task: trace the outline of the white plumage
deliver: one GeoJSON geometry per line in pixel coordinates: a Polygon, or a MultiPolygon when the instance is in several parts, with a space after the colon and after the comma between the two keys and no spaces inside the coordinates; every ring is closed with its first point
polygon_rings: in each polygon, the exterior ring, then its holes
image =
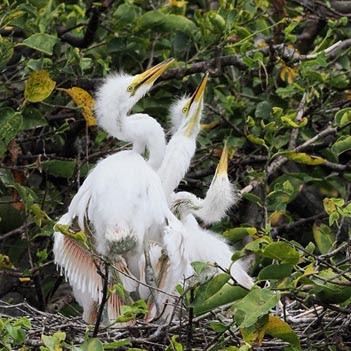
{"type": "MultiPolygon", "coordinates": [[[[66,214],[58,222],[65,225],[78,225],[80,230],[87,230],[87,222],[93,235],[92,240],[95,252],[106,257],[123,273],[118,277],[127,292],[138,290],[141,297],[146,298],[150,297],[150,289],[144,285],[147,279],[146,269],[150,268],[154,272],[156,285],[167,293],[154,292],[150,312],[151,318],[169,298],[168,294],[176,294],[175,285],[193,274],[192,261],[215,262],[224,268],[230,267],[232,253],[230,247],[217,235],[200,227],[195,216],[207,223],[212,223],[222,218],[228,209],[236,200],[233,189],[227,175],[225,161],[221,162],[204,200],[186,192],[173,193],[188,169],[196,147],[196,138],[200,129],[200,122],[203,106],[203,95],[207,80],[207,74],[190,98],[182,98],[171,107],[171,115],[174,134],[166,147],[163,129],[156,120],[145,114],[127,115],[132,107],[150,88],[155,80],[169,65],[168,61],[134,77],[123,74],[109,76],[97,92],[96,111],[98,124],[112,136],[133,144],[133,150],[119,152],[100,161],[90,173],[73,199],[66,214]],[[144,253],[146,248],[152,265],[148,267],[144,253]],[[149,156],[147,161],[141,156],[146,150],[149,156]],[[171,213],[170,208],[179,216],[180,221],[171,213]]],[[[94,257],[74,240],[56,231],[54,243],[55,260],[71,283],[75,297],[84,309],[83,318],[88,322],[94,321],[97,306],[101,300],[102,280],[98,273],[94,257]]],[[[232,278],[245,287],[250,288],[253,283],[238,261],[231,266],[232,278]]],[[[118,316],[123,302],[119,296],[112,294],[108,300],[107,309],[108,319],[113,320],[118,316]]],[[[165,310],[164,318],[169,318],[173,309],[169,305],[165,310]]]]}

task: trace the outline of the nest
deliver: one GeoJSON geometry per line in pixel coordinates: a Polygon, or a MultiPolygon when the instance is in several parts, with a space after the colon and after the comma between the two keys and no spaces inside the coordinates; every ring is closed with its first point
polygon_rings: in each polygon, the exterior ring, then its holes
{"type": "MultiPolygon", "coordinates": [[[[182,316],[179,320],[166,324],[146,323],[142,321],[137,321],[133,325],[125,327],[101,327],[97,336],[102,342],[111,342],[124,339],[129,341],[131,346],[151,350],[165,350],[165,345],[169,345],[173,336],[178,336],[178,341],[184,345],[185,349],[192,350],[210,350],[232,345],[239,346],[243,343],[240,330],[233,328],[222,333],[214,331],[210,325],[214,321],[230,324],[231,318],[227,308],[219,308],[215,310],[198,317],[191,317],[191,314],[182,316]]],[[[325,350],[331,344],[339,350],[351,350],[351,316],[346,314],[341,311],[333,310],[317,305],[309,308],[294,300],[285,306],[284,311],[280,310],[276,314],[285,319],[294,330],[300,339],[302,350],[325,350]]],[[[42,344],[41,334],[51,335],[58,331],[64,331],[66,335],[66,342],[77,345],[82,344],[86,335],[91,335],[94,326],[89,326],[79,317],[67,317],[60,314],[54,314],[40,311],[26,303],[12,305],[0,300],[0,308],[3,312],[1,317],[26,316],[32,323],[31,329],[27,331],[25,344],[31,349],[37,349],[42,344]]],[[[266,336],[260,345],[253,345],[253,350],[282,350],[289,344],[276,339],[270,339],[266,336]]],[[[117,350],[127,349],[127,347],[122,347],[117,350]]]]}

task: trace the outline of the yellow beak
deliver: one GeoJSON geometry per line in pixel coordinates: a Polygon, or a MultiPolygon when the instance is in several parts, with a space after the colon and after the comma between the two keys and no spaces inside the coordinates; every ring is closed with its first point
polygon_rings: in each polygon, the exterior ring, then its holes
{"type": "Polygon", "coordinates": [[[228,151],[227,142],[225,142],[224,146],[216,171],[216,175],[227,174],[228,170],[228,151]]]}
{"type": "Polygon", "coordinates": [[[189,137],[191,136],[195,127],[199,122],[201,115],[202,106],[201,101],[202,101],[206,86],[208,79],[208,73],[206,73],[204,77],[202,79],[200,83],[191,97],[188,102],[187,108],[189,112],[191,107],[194,102],[198,104],[198,105],[193,115],[189,118],[185,128],[185,135],[189,137]]]}
{"type": "Polygon", "coordinates": [[[136,75],[131,85],[134,91],[138,88],[143,85],[147,85],[151,86],[165,71],[174,61],[174,59],[170,58],[152,67],[144,72],[140,74],[136,75]]]}
{"type": "Polygon", "coordinates": [[[195,102],[199,102],[203,97],[207,83],[209,74],[207,73],[206,73],[199,84],[191,98],[191,101],[195,102]]]}

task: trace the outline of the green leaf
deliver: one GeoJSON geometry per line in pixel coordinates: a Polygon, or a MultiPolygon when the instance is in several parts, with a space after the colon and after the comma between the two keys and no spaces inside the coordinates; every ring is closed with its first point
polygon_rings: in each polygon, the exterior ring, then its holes
{"type": "Polygon", "coordinates": [[[289,264],[272,264],[268,266],[263,268],[259,273],[258,278],[260,280],[281,279],[289,276],[291,273],[293,269],[293,265],[289,264]]]}
{"type": "Polygon", "coordinates": [[[154,11],[149,11],[142,15],[139,19],[139,25],[141,30],[150,29],[156,29],[160,31],[169,32],[182,32],[188,34],[189,36],[193,34],[197,29],[196,25],[190,20],[185,17],[180,15],[170,14],[165,14],[159,10],[152,10],[154,11]]]}
{"type": "MultiPolygon", "coordinates": [[[[71,178],[74,174],[75,169],[76,171],[76,161],[60,160],[49,160],[41,163],[42,169],[49,174],[53,175],[54,176],[65,178],[71,178]]],[[[87,175],[89,171],[93,166],[90,164],[85,164],[81,166],[80,171],[80,175],[83,177],[87,175]]]]}
{"type": "MultiPolygon", "coordinates": [[[[127,339],[123,339],[121,340],[105,343],[103,345],[103,349],[106,350],[114,350],[121,347],[126,346],[131,346],[131,342],[127,339]]],[[[130,350],[129,348],[128,350],[130,350]]]]}
{"type": "Polygon", "coordinates": [[[271,117],[270,116],[272,110],[272,106],[269,102],[265,101],[262,101],[257,104],[255,112],[255,116],[256,118],[260,118],[266,120],[267,120],[271,117]]]}
{"type": "Polygon", "coordinates": [[[181,32],[186,34],[190,36],[192,36],[197,29],[196,25],[192,21],[181,15],[170,14],[165,16],[164,24],[162,25],[163,29],[167,32],[181,32]]]}
{"type": "Polygon", "coordinates": [[[260,145],[266,147],[264,148],[268,148],[266,144],[264,139],[258,137],[252,134],[248,134],[247,136],[246,134],[247,139],[251,142],[257,145],[260,145]]]}
{"type": "Polygon", "coordinates": [[[242,287],[226,284],[215,294],[209,298],[198,305],[194,306],[194,315],[200,315],[206,313],[220,306],[222,306],[242,298],[249,292],[242,287]]]}
{"type": "Polygon", "coordinates": [[[183,345],[182,344],[178,342],[178,337],[177,335],[173,335],[170,341],[171,341],[169,346],[164,350],[167,351],[183,351],[184,349],[183,345]]]}
{"type": "Polygon", "coordinates": [[[335,122],[337,126],[341,128],[345,126],[350,123],[351,123],[351,108],[346,108],[339,110],[335,115],[335,122]]]}
{"type": "MultiPolygon", "coordinates": [[[[308,119],[305,117],[302,118],[301,121],[297,122],[290,116],[282,116],[281,119],[282,122],[284,122],[293,128],[300,128],[306,126],[308,122],[308,119]]],[[[294,114],[293,114],[294,116],[296,115],[294,114]]]]}
{"type": "Polygon", "coordinates": [[[351,150],[351,136],[341,136],[331,147],[332,152],[338,157],[341,154],[349,150],[351,150]]]}
{"type": "Polygon", "coordinates": [[[200,261],[195,261],[191,263],[192,268],[194,269],[195,273],[199,275],[200,274],[207,270],[209,266],[208,263],[200,261]]]}
{"type": "Polygon", "coordinates": [[[254,227],[240,227],[236,228],[232,228],[228,230],[223,233],[223,236],[228,239],[232,242],[234,242],[242,240],[244,237],[248,236],[252,236],[256,234],[257,233],[257,229],[254,227]]]}
{"type": "Polygon", "coordinates": [[[128,3],[124,3],[124,4],[119,5],[117,9],[114,13],[114,17],[118,23],[118,24],[127,25],[131,25],[137,17],[141,15],[141,8],[132,4],[128,3]]]}
{"type": "Polygon", "coordinates": [[[26,130],[40,127],[48,125],[48,124],[47,120],[43,117],[42,113],[37,109],[31,107],[27,107],[23,110],[22,114],[23,118],[23,129],[26,130]]]}
{"type": "Polygon", "coordinates": [[[347,300],[351,297],[351,286],[348,286],[349,282],[346,278],[338,276],[338,274],[334,272],[330,269],[327,269],[320,272],[316,275],[311,278],[313,282],[317,286],[312,290],[317,296],[320,299],[324,302],[333,304],[337,304],[342,303],[347,300]],[[324,280],[330,280],[335,278],[334,282],[327,282],[324,280]],[[334,284],[338,282],[340,284],[334,284]],[[320,279],[320,277],[324,279],[320,279]],[[346,285],[339,285],[344,284],[346,285]]]}
{"type": "Polygon", "coordinates": [[[230,275],[225,273],[220,273],[204,284],[203,283],[200,287],[196,289],[195,298],[193,303],[193,307],[194,306],[201,304],[205,300],[209,298],[219,291],[229,280],[230,279],[230,275]]]}
{"type": "Polygon", "coordinates": [[[314,239],[321,254],[325,254],[329,252],[331,248],[332,248],[335,241],[335,236],[330,227],[322,223],[319,223],[315,222],[313,226],[313,233],[314,239]]]}
{"type": "Polygon", "coordinates": [[[59,39],[56,37],[48,34],[42,33],[37,33],[32,35],[23,41],[21,44],[36,50],[44,53],[48,55],[52,55],[55,44],[59,42],[59,39]]]}
{"type": "Polygon", "coordinates": [[[7,63],[11,58],[14,52],[13,45],[10,41],[0,35],[0,70],[1,70],[5,67],[7,63]]]}
{"type": "Polygon", "coordinates": [[[66,338],[66,333],[64,332],[55,332],[52,336],[48,336],[43,334],[41,337],[43,344],[47,347],[49,351],[57,351],[61,349],[60,347],[62,340],[63,342],[66,338]]]}
{"type": "Polygon", "coordinates": [[[246,193],[243,195],[244,199],[245,199],[251,202],[256,204],[261,207],[263,206],[261,198],[256,195],[252,193],[246,193]]]}
{"type": "Polygon", "coordinates": [[[165,20],[165,14],[158,10],[152,10],[154,11],[149,11],[142,15],[139,19],[139,25],[141,30],[150,29],[160,27],[164,24],[165,20]]]}
{"type": "Polygon", "coordinates": [[[210,321],[210,326],[214,331],[218,333],[222,333],[226,331],[228,328],[229,327],[224,324],[220,322],[216,321],[212,321],[211,323],[210,321]]]}
{"type": "Polygon", "coordinates": [[[291,264],[293,265],[298,263],[300,256],[298,252],[293,247],[288,244],[284,242],[280,241],[281,242],[274,242],[265,247],[262,254],[266,257],[267,257],[281,261],[283,263],[291,264]]]}
{"type": "Polygon", "coordinates": [[[321,157],[309,155],[305,153],[290,151],[285,153],[284,152],[284,156],[291,160],[292,160],[298,163],[309,165],[319,165],[323,164],[327,161],[321,157]]]}
{"type": "Polygon", "coordinates": [[[22,129],[23,123],[23,119],[21,114],[15,111],[11,108],[4,108],[0,110],[0,157],[3,156],[7,149],[8,143],[17,136],[17,135],[22,129]]]}
{"type": "Polygon", "coordinates": [[[262,289],[255,286],[246,296],[239,301],[235,302],[232,307],[234,311],[235,315],[235,320],[240,328],[247,328],[251,326],[256,323],[259,318],[269,313],[272,308],[274,308],[279,301],[280,297],[279,293],[276,293],[266,288],[262,289]]]}
{"type": "Polygon", "coordinates": [[[96,338],[92,338],[82,344],[82,351],[102,351],[104,350],[104,346],[100,340],[96,338]]]}
{"type": "Polygon", "coordinates": [[[19,326],[15,326],[11,324],[7,324],[6,326],[6,330],[13,340],[14,345],[20,345],[24,343],[26,334],[24,330],[19,326]]]}

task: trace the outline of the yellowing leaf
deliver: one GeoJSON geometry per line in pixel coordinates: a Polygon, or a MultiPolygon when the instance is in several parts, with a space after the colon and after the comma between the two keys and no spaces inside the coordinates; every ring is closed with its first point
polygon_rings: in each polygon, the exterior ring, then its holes
{"type": "Polygon", "coordinates": [[[10,259],[7,255],[0,254],[0,270],[3,269],[10,269],[14,268],[14,266],[10,259]]]}
{"type": "Polygon", "coordinates": [[[281,224],[284,220],[285,216],[285,212],[281,211],[275,211],[270,215],[269,219],[269,223],[270,223],[272,227],[275,227],[281,224]]]}
{"type": "Polygon", "coordinates": [[[50,96],[55,87],[56,82],[51,79],[48,72],[45,70],[39,70],[31,73],[25,84],[25,88],[24,95],[26,100],[32,102],[40,102],[44,100],[50,96]]]}
{"type": "Polygon", "coordinates": [[[298,163],[309,165],[320,165],[325,163],[327,161],[321,157],[309,155],[305,153],[296,152],[290,151],[292,152],[287,152],[285,155],[288,159],[292,160],[298,163]]]}
{"type": "Polygon", "coordinates": [[[323,223],[315,222],[313,225],[313,236],[319,250],[322,254],[325,254],[329,252],[333,246],[335,240],[335,236],[331,229],[331,228],[324,224],[323,223]]]}
{"type": "Polygon", "coordinates": [[[287,66],[283,66],[281,69],[280,73],[280,77],[281,79],[289,84],[292,84],[298,74],[297,70],[298,69],[287,66]]]}
{"type": "Polygon", "coordinates": [[[20,277],[19,280],[21,283],[26,283],[31,281],[31,278],[29,277],[20,277]]]}
{"type": "Polygon", "coordinates": [[[169,0],[169,5],[173,7],[181,8],[185,6],[187,3],[187,1],[181,0],[169,0]]]}
{"type": "Polygon", "coordinates": [[[253,236],[257,233],[257,229],[254,227],[238,227],[236,228],[232,228],[228,230],[223,233],[223,236],[233,242],[235,242],[241,240],[245,237],[249,235],[249,236],[253,236]]]}
{"type": "Polygon", "coordinates": [[[82,109],[82,113],[86,121],[87,126],[92,126],[96,125],[96,120],[93,114],[93,111],[95,102],[93,98],[88,92],[83,89],[79,87],[73,87],[69,89],[64,89],[64,90],[72,99],[76,104],[76,105],[82,109]]]}
{"type": "Polygon", "coordinates": [[[220,121],[218,120],[216,121],[215,121],[205,124],[201,124],[200,127],[203,131],[204,130],[209,131],[213,129],[219,125],[220,123],[220,121]]]}
{"type": "Polygon", "coordinates": [[[298,278],[293,281],[293,286],[296,287],[301,279],[308,276],[318,273],[315,268],[314,265],[314,263],[310,263],[304,270],[303,274],[298,277],[298,278]]]}
{"type": "Polygon", "coordinates": [[[288,117],[290,116],[281,116],[281,121],[284,122],[290,126],[294,128],[300,128],[306,125],[307,125],[308,121],[309,120],[305,117],[302,118],[301,121],[298,122],[290,118],[288,117]]]}
{"type": "Polygon", "coordinates": [[[247,139],[251,142],[257,145],[260,145],[266,147],[264,148],[268,148],[264,140],[264,139],[254,136],[256,135],[250,134],[245,136],[247,137],[247,139]]]}
{"type": "Polygon", "coordinates": [[[334,212],[336,211],[336,206],[333,200],[329,198],[325,198],[323,201],[323,205],[325,210],[328,215],[330,215],[334,212]]]}
{"type": "Polygon", "coordinates": [[[276,316],[270,315],[269,318],[268,322],[265,326],[265,333],[273,337],[275,337],[287,342],[291,345],[299,349],[300,347],[300,342],[298,337],[291,327],[285,322],[278,317],[276,316]]]}

